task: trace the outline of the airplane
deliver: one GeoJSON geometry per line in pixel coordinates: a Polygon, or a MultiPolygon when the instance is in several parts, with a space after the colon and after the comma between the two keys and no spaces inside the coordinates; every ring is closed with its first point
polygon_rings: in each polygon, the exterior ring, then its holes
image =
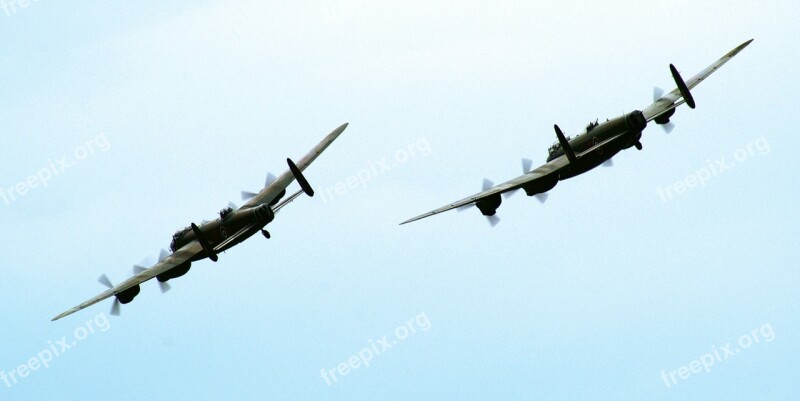
{"type": "Polygon", "coordinates": [[[192,263],[207,258],[217,263],[219,254],[242,242],[260,231],[264,237],[271,238],[270,233],[265,228],[275,217],[276,213],[303,193],[313,197],[314,192],[302,172],[349,126],[345,123],[334,130],[295,164],[291,159],[286,159],[290,169],[276,178],[269,173],[264,188],[257,193],[242,191],[242,199],[247,202],[237,209],[233,203],[219,212],[219,218],[198,225],[193,223],[175,233],[170,244],[171,254],[162,249],[158,262],[150,268],[134,266],[134,276],[114,286],[104,274],[98,280],[110,289],[54,317],[53,322],[113,296],[114,300],[111,311],[111,315],[119,315],[120,305],[130,303],[140,293],[140,284],[154,278],[159,282],[162,292],[169,291],[169,280],[182,276],[188,272],[192,263]],[[296,179],[301,188],[285,199],[286,189],[296,179]]]}
{"type": "Polygon", "coordinates": [[[654,91],[654,103],[642,110],[636,110],[619,117],[600,123],[596,121],[589,124],[584,132],[572,138],[566,137],[558,125],[554,125],[557,141],[548,150],[548,156],[545,164],[533,170],[531,160],[523,159],[523,175],[495,186],[490,180],[484,180],[482,191],[476,194],[400,223],[402,225],[453,209],[465,210],[475,205],[488,220],[492,228],[500,221],[495,212],[502,203],[501,193],[505,198],[522,188],[528,196],[535,196],[542,204],[547,198],[547,192],[554,188],[558,182],[580,175],[601,165],[609,166],[613,164],[611,158],[621,151],[633,147],[642,151],[641,137],[644,130],[649,122],[654,121],[668,132],[674,127],[670,121],[678,106],[684,104],[693,109],[696,105],[691,90],[751,43],[754,39],[750,39],[737,47],[687,81],[683,79],[674,65],[670,63],[670,71],[677,88],[666,94],[656,87],[654,91]]]}

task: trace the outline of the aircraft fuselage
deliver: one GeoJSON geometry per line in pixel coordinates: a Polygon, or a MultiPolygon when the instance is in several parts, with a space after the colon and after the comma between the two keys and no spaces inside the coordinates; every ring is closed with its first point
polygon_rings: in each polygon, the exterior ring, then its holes
{"type": "MultiPolygon", "coordinates": [[[[571,138],[568,142],[576,154],[580,154],[598,145],[603,144],[591,153],[582,156],[575,163],[571,163],[568,169],[561,172],[559,179],[563,180],[577,176],[595,168],[611,158],[620,151],[635,146],[640,147],[640,139],[647,122],[641,111],[638,110],[599,124],[590,124],[586,132],[571,138]],[[604,142],[619,135],[619,137],[604,144],[604,142]]],[[[560,144],[556,144],[550,151],[547,162],[564,155],[565,151],[560,144]]]]}
{"type": "MultiPolygon", "coordinates": [[[[199,228],[204,238],[211,247],[216,247],[235,234],[239,233],[236,239],[227,243],[221,248],[215,250],[219,252],[223,252],[240,243],[261,230],[274,219],[274,213],[270,205],[265,204],[260,206],[238,210],[226,209],[220,212],[220,218],[201,224],[199,228]]],[[[197,239],[195,233],[190,229],[186,228],[175,234],[171,246],[172,252],[197,239]]],[[[191,261],[201,260],[209,256],[203,252],[194,257],[191,261]]]]}

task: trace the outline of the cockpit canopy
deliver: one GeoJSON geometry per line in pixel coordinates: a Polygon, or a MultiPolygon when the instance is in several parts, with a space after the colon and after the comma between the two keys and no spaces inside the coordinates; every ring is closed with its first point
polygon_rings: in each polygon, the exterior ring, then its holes
{"type": "MultiPolygon", "coordinates": [[[[548,162],[554,158],[557,155],[563,152],[562,149],[560,142],[554,142],[550,147],[548,150],[548,162]]],[[[564,138],[568,141],[572,139],[569,135],[564,138]]]]}
{"type": "Polygon", "coordinates": [[[556,142],[551,145],[548,150],[548,155],[551,156],[552,156],[558,152],[558,151],[561,147],[560,143],[556,142]]]}
{"type": "Polygon", "coordinates": [[[177,251],[179,241],[192,229],[189,227],[185,227],[174,234],[171,241],[170,248],[173,252],[177,251]]]}
{"type": "Polygon", "coordinates": [[[230,216],[231,213],[233,213],[233,209],[232,207],[228,207],[223,209],[219,212],[220,219],[223,220],[230,216]]]}
{"type": "MultiPolygon", "coordinates": [[[[184,241],[186,235],[191,231],[191,227],[186,227],[179,230],[173,235],[171,243],[170,248],[173,252],[177,251],[184,241]]],[[[235,210],[231,207],[227,207],[219,211],[219,218],[224,221],[232,215],[235,210]]],[[[205,220],[200,225],[208,224],[210,222],[205,220]]]]}

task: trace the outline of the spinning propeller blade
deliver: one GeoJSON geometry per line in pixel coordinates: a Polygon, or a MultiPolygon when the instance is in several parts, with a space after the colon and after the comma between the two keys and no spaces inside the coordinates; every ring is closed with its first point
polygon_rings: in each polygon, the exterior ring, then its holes
{"type": "Polygon", "coordinates": [[[529,173],[532,169],[533,162],[531,159],[523,158],[522,160],[523,174],[525,174],[529,173]]]}
{"type": "MultiPolygon", "coordinates": [[[[662,88],[658,87],[654,87],[653,90],[653,102],[655,102],[659,100],[664,94],[664,90],[662,88]]],[[[664,131],[664,132],[668,134],[670,133],[674,130],[675,126],[673,123],[669,122],[665,124],[659,124],[664,131]]]]}
{"type": "MultiPolygon", "coordinates": [[[[264,188],[268,187],[270,184],[276,180],[276,176],[270,172],[268,172],[268,173],[265,180],[264,188]]],[[[247,191],[243,191],[242,190],[241,195],[243,201],[246,201],[258,195],[255,193],[247,191]]],[[[236,207],[233,208],[236,209],[236,207]]]]}
{"type": "MultiPolygon", "coordinates": [[[[110,314],[114,316],[120,316],[120,302],[115,296],[110,313],[110,314]]],[[[110,289],[113,288],[113,285],[109,278],[104,274],[99,277],[98,281],[102,284],[110,289]]]]}

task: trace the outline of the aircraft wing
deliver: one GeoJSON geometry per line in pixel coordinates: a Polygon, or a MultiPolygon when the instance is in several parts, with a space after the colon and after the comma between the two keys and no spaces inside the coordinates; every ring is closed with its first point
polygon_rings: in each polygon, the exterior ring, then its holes
{"type": "MultiPolygon", "coordinates": [[[[226,248],[230,243],[237,242],[242,236],[246,235],[257,225],[262,223],[254,223],[246,226],[241,229],[218,244],[214,246],[214,250],[218,252],[221,250],[226,248]]],[[[304,192],[300,190],[283,200],[272,208],[274,213],[276,214],[286,205],[293,201],[304,192]]]]}
{"type": "Polygon", "coordinates": [[[52,321],[60,319],[104,300],[147,281],[161,274],[190,260],[195,256],[203,251],[201,245],[196,241],[192,241],[186,245],[157,263],[151,267],[94,297],[54,317],[52,321]]]}
{"type": "MultiPolygon", "coordinates": [[[[456,202],[410,219],[400,223],[401,225],[425,218],[443,212],[471,204],[493,195],[513,191],[532,183],[558,173],[569,165],[569,161],[566,155],[563,155],[523,175],[456,202]]],[[[593,152],[609,143],[621,138],[624,134],[619,134],[607,139],[576,155],[578,159],[593,152]]]]}
{"type": "MultiPolygon", "coordinates": [[[[648,122],[663,114],[668,112],[684,103],[680,89],[676,88],[658,99],[652,104],[642,111],[648,122]]],[[[684,82],[689,90],[695,87],[751,43],[754,39],[750,39],[733,49],[708,67],[684,82]]]]}
{"type": "Polygon", "coordinates": [[[422,219],[437,214],[471,204],[488,197],[518,189],[525,185],[555,174],[570,164],[566,156],[563,155],[523,175],[458,201],[418,216],[412,218],[400,223],[401,225],[422,219]]]}
{"type": "MultiPolygon", "coordinates": [[[[52,322],[81,310],[143,283],[157,276],[190,260],[203,251],[202,247],[196,239],[169,255],[151,267],[94,297],[54,317],[52,322]]],[[[290,169],[284,173],[245,204],[242,208],[252,207],[271,202],[280,193],[293,182],[295,178],[290,169]]],[[[326,136],[323,140],[296,163],[296,167],[301,171],[305,170],[349,125],[345,123],[326,136]]],[[[276,212],[299,196],[303,192],[299,191],[272,208],[276,212]]],[[[233,235],[227,240],[233,240],[251,226],[233,235]]],[[[214,248],[221,249],[227,242],[223,242],[214,248]]]]}
{"type": "MultiPolygon", "coordinates": [[[[269,203],[292,183],[296,179],[290,170],[280,175],[276,180],[271,183],[243,205],[242,208],[248,208],[269,203]]],[[[296,162],[297,168],[302,172],[347,128],[348,124],[346,123],[337,128],[328,135],[317,145],[313,148],[304,156],[296,162]]]]}

